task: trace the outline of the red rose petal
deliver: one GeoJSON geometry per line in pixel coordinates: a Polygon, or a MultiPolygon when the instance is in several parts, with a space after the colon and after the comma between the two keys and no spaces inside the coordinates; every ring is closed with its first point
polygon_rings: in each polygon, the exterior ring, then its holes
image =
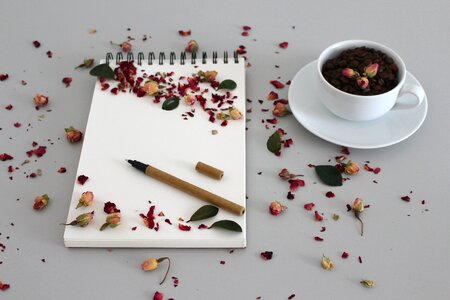
{"type": "Polygon", "coordinates": [[[291,294],[288,298],[288,300],[289,300],[293,299],[296,295],[295,294],[291,294]]]}
{"type": "Polygon", "coordinates": [[[65,167],[61,167],[56,171],[59,173],[66,173],[66,168],[65,167]]]}
{"type": "Polygon", "coordinates": [[[191,34],[191,30],[183,31],[184,30],[180,30],[178,31],[180,36],[190,36],[191,34]]]}
{"type": "Polygon", "coordinates": [[[293,200],[295,198],[295,194],[294,194],[289,191],[287,195],[287,199],[289,200],[293,200]]]}
{"type": "Polygon", "coordinates": [[[321,222],[323,220],[323,216],[322,216],[317,212],[319,211],[315,211],[315,220],[319,222],[321,222]]]}
{"type": "Polygon", "coordinates": [[[87,181],[89,177],[84,175],[79,175],[77,179],[78,183],[82,185],[84,185],[86,181],[87,181]]]}
{"type": "Polygon", "coordinates": [[[341,151],[339,151],[343,154],[348,155],[350,154],[349,148],[348,150],[348,147],[342,146],[341,149],[341,151]]]}
{"type": "Polygon", "coordinates": [[[13,166],[9,165],[11,166],[8,166],[8,173],[10,173],[14,172],[14,170],[13,166]]]}
{"type": "Polygon", "coordinates": [[[304,180],[296,179],[292,179],[288,181],[290,184],[290,191],[292,192],[296,192],[297,188],[305,186],[305,184],[304,180]]]}
{"type": "Polygon", "coordinates": [[[411,200],[409,196],[403,196],[400,198],[404,201],[409,202],[411,200]]]}
{"type": "Polygon", "coordinates": [[[270,100],[274,100],[279,99],[279,97],[277,93],[273,91],[271,91],[268,96],[267,99],[270,100]]]}
{"type": "Polygon", "coordinates": [[[277,124],[278,120],[275,118],[271,119],[266,119],[265,121],[268,123],[273,124],[277,124]]]}
{"type": "Polygon", "coordinates": [[[222,261],[221,259],[220,264],[224,265],[226,263],[223,259],[222,261]]]}
{"type": "Polygon", "coordinates": [[[64,77],[62,80],[62,81],[66,86],[66,88],[69,87],[72,81],[72,78],[70,77],[64,77]]]}
{"type": "Polygon", "coordinates": [[[198,227],[198,229],[208,229],[208,226],[204,224],[200,224],[198,227]]]}
{"type": "Polygon", "coordinates": [[[328,198],[332,198],[336,196],[335,195],[333,192],[329,191],[326,193],[326,197],[328,198]]]}
{"type": "Polygon", "coordinates": [[[359,263],[363,264],[362,263],[362,257],[360,255],[358,258],[359,263]]]}
{"type": "Polygon", "coordinates": [[[153,300],[163,300],[164,296],[164,294],[160,292],[156,291],[153,297],[153,300]]]}
{"type": "Polygon", "coordinates": [[[30,157],[34,154],[38,157],[42,157],[46,152],[46,146],[39,146],[38,148],[34,149],[32,149],[26,152],[27,156],[30,157]]]}
{"type": "Polygon", "coordinates": [[[104,212],[108,214],[115,213],[119,213],[120,211],[120,210],[116,208],[116,204],[109,201],[104,204],[104,212]]]}
{"type": "Polygon", "coordinates": [[[320,236],[315,236],[314,239],[316,241],[323,241],[323,238],[319,237],[320,236]]]}
{"type": "Polygon", "coordinates": [[[262,259],[265,260],[271,260],[273,255],[273,252],[271,251],[263,251],[265,252],[261,252],[261,255],[260,253],[262,259]]]}
{"type": "Polygon", "coordinates": [[[9,75],[7,74],[0,74],[0,81],[3,81],[9,78],[9,75]]]}
{"type": "Polygon", "coordinates": [[[39,48],[41,45],[42,44],[38,41],[37,40],[33,41],[33,44],[35,48],[39,48]]]}
{"type": "Polygon", "coordinates": [[[251,30],[251,27],[246,25],[244,25],[243,28],[244,31],[248,31],[251,30]]]}
{"type": "Polygon", "coordinates": [[[137,228],[137,226],[135,226],[130,229],[133,231],[135,231],[137,228]]]}
{"type": "Polygon", "coordinates": [[[164,221],[170,225],[172,225],[172,221],[171,223],[170,219],[166,218],[168,219],[164,219],[166,220],[164,221]]]}
{"type": "Polygon", "coordinates": [[[18,128],[22,126],[23,125],[19,122],[15,122],[17,123],[14,123],[14,127],[18,128]]]}
{"type": "Polygon", "coordinates": [[[0,282],[0,289],[1,291],[5,291],[9,289],[10,287],[10,285],[6,283],[3,283],[1,280],[0,282]]]}
{"type": "Polygon", "coordinates": [[[285,85],[279,81],[277,80],[271,80],[270,82],[275,88],[280,89],[284,88],[285,85]]]}
{"type": "Polygon", "coordinates": [[[13,106],[10,104],[4,107],[6,108],[4,109],[8,110],[12,110],[13,106]]]}
{"type": "Polygon", "coordinates": [[[241,35],[245,37],[249,36],[249,33],[246,31],[242,32],[241,35]]]}
{"type": "Polygon", "coordinates": [[[288,46],[288,42],[283,42],[279,44],[279,47],[283,49],[286,49],[288,46]]]}
{"type": "Polygon", "coordinates": [[[345,259],[349,257],[349,253],[347,252],[343,252],[341,256],[344,260],[345,259]]]}
{"type": "Polygon", "coordinates": [[[312,209],[315,205],[314,203],[308,203],[304,205],[305,210],[311,211],[312,209]]]}
{"type": "Polygon", "coordinates": [[[47,51],[46,53],[48,57],[48,58],[52,58],[53,54],[51,51],[47,51]]]}
{"type": "Polygon", "coordinates": [[[321,232],[325,232],[326,231],[326,227],[322,227],[320,231],[321,232]]]}
{"type": "Polygon", "coordinates": [[[381,170],[381,168],[377,167],[373,170],[374,175],[375,174],[378,174],[381,170]]]}
{"type": "Polygon", "coordinates": [[[178,228],[183,231],[189,231],[191,230],[191,226],[181,224],[180,222],[178,225],[178,228]]]}

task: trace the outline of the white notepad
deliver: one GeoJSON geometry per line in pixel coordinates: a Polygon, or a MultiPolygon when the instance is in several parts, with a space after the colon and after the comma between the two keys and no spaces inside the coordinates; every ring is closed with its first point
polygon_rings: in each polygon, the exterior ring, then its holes
{"type": "MultiPolygon", "coordinates": [[[[180,76],[189,76],[200,71],[218,71],[217,80],[233,79],[238,85],[232,93],[236,98],[232,104],[244,114],[242,120],[229,120],[227,126],[221,127],[221,121],[210,122],[208,113],[197,103],[192,107],[187,106],[182,98],[178,107],[171,111],[161,110],[162,103],[153,103],[153,97],[147,96],[140,98],[130,92],[114,95],[109,91],[102,91],[98,79],[94,92],[77,173],[90,177],[84,185],[75,182],[67,220],[67,224],[83,213],[94,211],[94,220],[86,227],[67,226],[64,235],[65,247],[158,247],[191,248],[237,248],[246,246],[246,214],[238,216],[221,209],[215,217],[206,220],[188,223],[191,231],[181,231],[178,227],[180,217],[186,220],[199,208],[207,203],[145,175],[128,164],[125,159],[139,160],[241,205],[245,207],[246,199],[245,119],[245,63],[243,59],[230,58],[226,64],[221,57],[214,64],[212,59],[197,59],[193,64],[190,57],[182,65],[179,60],[173,60],[173,64],[161,57],[160,61],[154,59],[151,66],[146,59],[139,65],[135,62],[138,73],[175,72],[172,77],[176,83],[180,76]],[[120,226],[98,231],[108,215],[103,211],[104,203],[109,201],[114,202],[121,211],[122,220],[120,226]],[[236,221],[242,228],[242,233],[220,229],[197,229],[201,223],[208,225],[223,219],[236,221]],[[197,172],[194,167],[199,160],[224,171],[222,180],[215,180],[197,172]],[[159,231],[146,228],[139,213],[147,214],[151,204],[156,206],[155,215],[163,211],[164,217],[157,216],[155,221],[159,223],[159,231]],[[92,206],[75,209],[81,194],[86,191],[93,191],[94,201],[92,206]],[[194,117],[187,116],[185,121],[182,114],[190,111],[195,108],[194,117]],[[173,225],[166,223],[164,219],[169,219],[173,225]],[[214,136],[211,130],[218,130],[214,136]]],[[[209,92],[203,96],[210,102],[211,93],[225,94],[225,90],[217,91],[209,88],[209,92]]],[[[116,59],[109,61],[111,68],[116,68],[116,59]]],[[[210,86],[202,83],[202,89],[210,86]]]]}

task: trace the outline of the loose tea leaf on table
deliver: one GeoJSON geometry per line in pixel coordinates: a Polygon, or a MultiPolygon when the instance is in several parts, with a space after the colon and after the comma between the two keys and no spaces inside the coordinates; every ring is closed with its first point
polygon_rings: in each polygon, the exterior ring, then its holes
{"type": "Polygon", "coordinates": [[[163,102],[162,107],[163,110],[172,110],[178,107],[180,100],[178,97],[170,97],[163,102]]]}
{"type": "Polygon", "coordinates": [[[233,221],[229,220],[222,220],[214,223],[209,227],[209,229],[218,227],[224,229],[237,232],[242,232],[242,229],[240,225],[233,221]]]}
{"type": "Polygon", "coordinates": [[[96,66],[92,69],[90,70],[89,74],[93,76],[100,77],[107,79],[114,79],[115,77],[114,71],[112,69],[109,65],[110,64],[103,63],[105,64],[100,64],[96,66]]]}
{"type": "Polygon", "coordinates": [[[277,130],[269,137],[266,144],[267,146],[267,148],[270,152],[275,153],[279,152],[281,149],[281,137],[277,130]]]}
{"type": "Polygon", "coordinates": [[[323,182],[324,183],[330,186],[341,186],[342,184],[342,176],[341,174],[335,166],[329,165],[318,165],[320,166],[315,166],[316,173],[323,182]]]}
{"type": "Polygon", "coordinates": [[[188,222],[192,221],[196,221],[205,219],[210,218],[216,215],[217,215],[219,209],[216,207],[212,205],[204,205],[195,212],[190,218],[188,222]]]}

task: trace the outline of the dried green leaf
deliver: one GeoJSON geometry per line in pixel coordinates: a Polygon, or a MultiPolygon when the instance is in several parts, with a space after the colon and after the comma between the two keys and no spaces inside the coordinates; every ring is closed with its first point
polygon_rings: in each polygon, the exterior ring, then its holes
{"type": "Polygon", "coordinates": [[[315,169],[317,174],[322,181],[324,183],[330,186],[342,186],[342,176],[341,174],[335,166],[329,165],[318,165],[320,166],[315,166],[315,169]]]}
{"type": "Polygon", "coordinates": [[[163,110],[172,110],[178,107],[180,100],[178,97],[170,97],[163,102],[162,107],[163,110]]]}
{"type": "Polygon", "coordinates": [[[205,219],[213,217],[217,214],[219,210],[216,206],[210,205],[204,205],[195,212],[190,218],[188,222],[192,221],[196,221],[205,219]]]}
{"type": "Polygon", "coordinates": [[[277,130],[268,138],[266,145],[267,145],[267,149],[271,152],[276,154],[278,152],[281,150],[281,137],[277,130]]]}
{"type": "Polygon", "coordinates": [[[218,90],[223,89],[230,90],[234,90],[237,86],[236,82],[230,79],[226,79],[221,82],[218,87],[218,90]]]}
{"type": "Polygon", "coordinates": [[[105,64],[100,64],[96,66],[92,69],[90,70],[89,74],[93,76],[100,77],[107,79],[114,79],[115,77],[114,71],[112,69],[109,65],[110,64],[103,63],[105,64]]]}
{"type": "Polygon", "coordinates": [[[224,229],[237,232],[242,232],[242,229],[240,225],[233,221],[229,220],[222,220],[214,223],[209,227],[209,229],[218,227],[224,229]]]}

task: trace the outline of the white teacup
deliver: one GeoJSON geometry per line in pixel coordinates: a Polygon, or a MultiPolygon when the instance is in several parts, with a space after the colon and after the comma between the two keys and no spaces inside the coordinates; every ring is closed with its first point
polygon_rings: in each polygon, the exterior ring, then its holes
{"type": "Polygon", "coordinates": [[[324,105],[333,113],[342,118],[353,121],[366,121],[375,119],[382,116],[392,109],[411,109],[420,105],[425,97],[425,93],[421,86],[413,84],[405,83],[406,73],[405,65],[399,55],[389,48],[381,44],[375,42],[363,40],[349,40],[336,43],[328,47],[320,54],[317,65],[317,69],[321,88],[325,94],[320,97],[324,105]],[[381,94],[375,95],[358,95],[347,93],[336,88],[327,81],[322,74],[322,66],[328,59],[337,57],[342,51],[363,46],[379,50],[392,58],[398,67],[398,76],[399,82],[396,87],[391,90],[381,94]],[[409,93],[415,95],[417,99],[411,103],[403,103],[400,105],[396,105],[400,96],[405,93],[409,93]]]}

